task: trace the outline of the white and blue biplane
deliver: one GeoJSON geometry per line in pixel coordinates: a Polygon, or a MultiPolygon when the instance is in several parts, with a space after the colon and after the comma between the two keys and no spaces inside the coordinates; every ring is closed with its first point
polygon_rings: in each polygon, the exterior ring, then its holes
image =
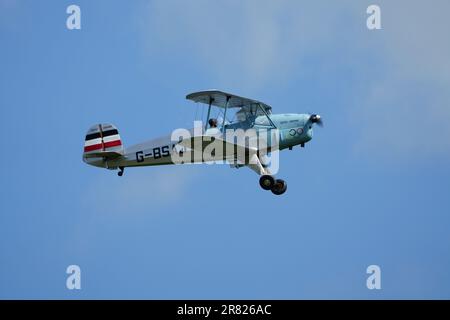
{"type": "Polygon", "coordinates": [[[302,147],[313,138],[313,127],[316,123],[322,127],[322,118],[316,114],[272,114],[272,108],[268,105],[259,101],[216,90],[207,90],[186,95],[186,99],[203,104],[208,107],[205,122],[201,127],[188,130],[179,130],[169,135],[124,148],[117,128],[111,124],[98,124],[91,127],[87,132],[84,145],[83,161],[90,165],[103,168],[118,170],[118,175],[122,176],[126,167],[136,167],[175,164],[198,163],[221,161],[237,168],[247,166],[260,176],[259,183],[264,190],[270,190],[277,195],[283,194],[287,188],[287,183],[281,179],[275,179],[267,159],[273,164],[274,160],[273,153],[286,149],[290,150],[297,145],[302,147]],[[220,113],[221,117],[212,117],[213,107],[220,113]],[[234,113],[234,121],[228,121],[226,116],[234,113]]]}

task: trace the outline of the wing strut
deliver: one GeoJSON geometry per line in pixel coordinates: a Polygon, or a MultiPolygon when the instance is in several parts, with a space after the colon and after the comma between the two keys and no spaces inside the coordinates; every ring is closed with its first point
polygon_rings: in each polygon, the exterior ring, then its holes
{"type": "Polygon", "coordinates": [[[277,128],[271,119],[266,111],[261,104],[262,103],[259,103],[257,104],[259,108],[260,108],[271,124],[274,128],[277,128]]]}
{"type": "Polygon", "coordinates": [[[207,129],[210,116],[211,106],[211,105],[214,100],[214,98],[210,97],[209,98],[209,105],[207,115],[205,127],[205,132],[207,129]]]}
{"type": "Polygon", "coordinates": [[[222,127],[222,131],[224,134],[224,128],[226,120],[226,115],[228,107],[229,99],[230,101],[231,96],[228,96],[227,94],[225,108],[224,113],[222,127]]]}

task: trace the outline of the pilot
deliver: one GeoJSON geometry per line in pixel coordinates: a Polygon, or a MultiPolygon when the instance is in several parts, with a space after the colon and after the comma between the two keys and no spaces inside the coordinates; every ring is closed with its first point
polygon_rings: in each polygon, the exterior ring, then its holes
{"type": "Polygon", "coordinates": [[[217,119],[213,118],[210,118],[208,122],[210,126],[210,128],[216,128],[217,126],[217,119]]]}

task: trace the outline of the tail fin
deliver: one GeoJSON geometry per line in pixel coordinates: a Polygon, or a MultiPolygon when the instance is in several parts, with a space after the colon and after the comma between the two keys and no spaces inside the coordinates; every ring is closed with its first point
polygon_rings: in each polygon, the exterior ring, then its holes
{"type": "Polygon", "coordinates": [[[118,130],[114,125],[110,124],[99,124],[91,127],[88,131],[86,135],[83,154],[84,158],[101,157],[110,157],[119,156],[123,154],[123,147],[118,130]]]}

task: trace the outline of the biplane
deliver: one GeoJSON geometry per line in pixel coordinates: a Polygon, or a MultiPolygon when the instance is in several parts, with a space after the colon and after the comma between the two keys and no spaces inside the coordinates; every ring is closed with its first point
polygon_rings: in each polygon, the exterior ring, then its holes
{"type": "Polygon", "coordinates": [[[117,127],[111,124],[96,124],[89,129],[85,138],[83,157],[83,161],[90,165],[113,170],[118,170],[118,175],[122,176],[126,167],[134,167],[176,164],[222,162],[236,168],[247,167],[253,170],[260,176],[259,183],[262,189],[269,190],[276,195],[282,195],[287,189],[287,184],[284,180],[275,178],[271,164],[274,160],[273,154],[285,149],[291,150],[296,146],[304,147],[313,137],[313,128],[315,124],[322,126],[322,120],[319,114],[273,114],[271,106],[259,101],[216,90],[208,90],[188,94],[185,98],[207,107],[206,119],[193,129],[177,129],[169,135],[127,147],[123,146],[117,127]],[[218,113],[217,117],[213,115],[213,109],[218,113]],[[233,118],[229,120],[231,114],[233,118]]]}

